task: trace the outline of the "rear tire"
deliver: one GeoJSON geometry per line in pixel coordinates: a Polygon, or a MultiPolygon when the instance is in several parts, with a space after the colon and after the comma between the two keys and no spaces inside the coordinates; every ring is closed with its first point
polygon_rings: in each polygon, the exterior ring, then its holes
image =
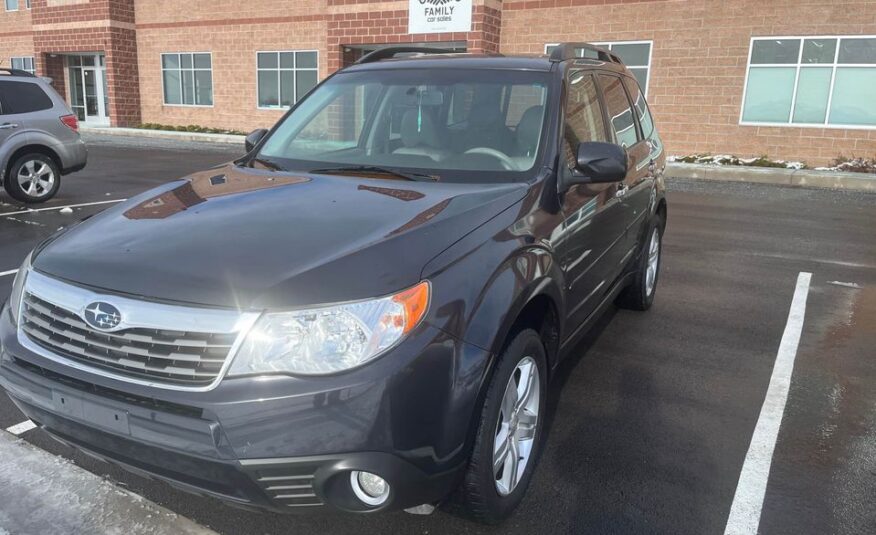
{"type": "Polygon", "coordinates": [[[516,335],[501,356],[489,386],[481,413],[473,450],[462,484],[451,499],[452,509],[474,520],[488,524],[498,524],[509,516],[521,502],[532,477],[541,449],[546,403],[546,355],[543,343],[537,332],[527,328],[516,335]]]}
{"type": "Polygon", "coordinates": [[[4,181],[4,187],[10,196],[21,202],[32,204],[45,202],[53,197],[57,192],[60,186],[61,176],[60,169],[51,157],[41,153],[28,153],[17,159],[12,165],[4,181]]]}
{"type": "Polygon", "coordinates": [[[664,224],[659,214],[655,214],[650,221],[635,269],[633,282],[621,292],[616,301],[619,307],[633,310],[644,311],[649,309],[653,303],[659,276],[659,269],[662,262],[662,240],[664,224]]]}

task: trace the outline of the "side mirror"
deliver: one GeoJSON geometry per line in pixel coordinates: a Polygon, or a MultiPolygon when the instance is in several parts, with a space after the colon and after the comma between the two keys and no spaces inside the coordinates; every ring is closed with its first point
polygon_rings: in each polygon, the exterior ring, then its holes
{"type": "Polygon", "coordinates": [[[627,173],[628,159],[626,150],[620,146],[615,144],[602,142],[582,142],[577,147],[576,170],[583,176],[577,177],[570,177],[570,183],[599,183],[616,182],[624,180],[627,173]]]}
{"type": "Polygon", "coordinates": [[[248,134],[245,138],[245,149],[247,153],[251,152],[256,145],[261,141],[268,132],[268,129],[257,129],[248,134]]]}

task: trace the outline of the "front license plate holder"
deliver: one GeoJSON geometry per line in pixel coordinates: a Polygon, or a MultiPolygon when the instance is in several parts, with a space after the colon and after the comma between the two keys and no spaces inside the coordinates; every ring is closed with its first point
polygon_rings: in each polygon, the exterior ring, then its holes
{"type": "Polygon", "coordinates": [[[98,427],[108,429],[120,434],[130,435],[130,429],[127,412],[122,410],[89,401],[75,395],[60,391],[53,390],[52,394],[54,407],[57,412],[98,427]]]}

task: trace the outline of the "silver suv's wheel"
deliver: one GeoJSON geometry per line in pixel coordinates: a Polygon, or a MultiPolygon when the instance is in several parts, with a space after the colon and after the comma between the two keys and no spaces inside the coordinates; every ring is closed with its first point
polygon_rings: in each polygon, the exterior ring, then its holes
{"type": "Polygon", "coordinates": [[[50,193],[55,181],[55,175],[51,167],[44,162],[37,160],[28,160],[20,167],[17,178],[20,188],[27,194],[35,198],[42,198],[50,193]]]}
{"type": "Polygon", "coordinates": [[[31,153],[21,157],[14,162],[5,180],[4,187],[10,195],[17,200],[27,203],[38,203],[46,201],[54,196],[60,186],[60,171],[53,159],[43,153],[31,153]]]}
{"type": "Polygon", "coordinates": [[[532,476],[538,459],[543,431],[542,411],[546,405],[547,360],[543,342],[535,330],[527,329],[517,333],[497,360],[479,417],[479,422],[470,461],[462,484],[447,506],[483,523],[498,523],[510,515],[523,498],[532,476]]]}

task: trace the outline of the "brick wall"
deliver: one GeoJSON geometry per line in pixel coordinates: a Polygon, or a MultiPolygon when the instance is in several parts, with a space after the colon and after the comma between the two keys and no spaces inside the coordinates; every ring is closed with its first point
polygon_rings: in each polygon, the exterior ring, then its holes
{"type": "Polygon", "coordinates": [[[67,78],[66,65],[64,56],[58,55],[42,55],[40,58],[41,65],[37,68],[40,75],[52,78],[52,85],[57,92],[66,98],[67,92],[67,78]]]}
{"type": "Polygon", "coordinates": [[[273,125],[282,115],[282,110],[257,109],[256,51],[316,49],[319,53],[319,74],[321,80],[343,65],[344,44],[372,44],[464,40],[471,51],[498,51],[501,1],[495,0],[474,0],[473,32],[418,35],[407,35],[407,0],[380,1],[370,0],[254,0],[243,5],[237,1],[217,0],[190,5],[168,0],[135,0],[138,55],[142,101],[142,121],[166,124],[190,124],[246,130],[273,125]],[[209,51],[213,54],[214,105],[210,107],[175,106],[164,105],[160,61],[161,52],[190,52],[209,51]]]}
{"type": "Polygon", "coordinates": [[[327,19],[328,70],[334,71],[344,66],[343,45],[398,44],[421,42],[464,41],[469,52],[497,52],[499,44],[499,30],[501,22],[501,2],[493,0],[473,2],[472,18],[472,31],[425,34],[408,34],[408,1],[387,2],[379,0],[327,0],[329,15],[327,19]]]}
{"type": "Polygon", "coordinates": [[[62,95],[66,94],[66,80],[63,55],[74,53],[104,53],[106,69],[110,121],[113,126],[128,126],[140,123],[139,83],[133,0],[78,0],[70,2],[60,2],[56,0],[32,0],[32,26],[33,46],[38,73],[53,77],[55,87],[62,95]]]}
{"type": "Polygon", "coordinates": [[[299,50],[317,50],[319,57],[319,79],[327,77],[325,40],[325,22],[306,14],[283,22],[242,21],[232,26],[221,22],[206,24],[193,28],[187,25],[174,26],[166,25],[146,27],[138,26],[137,37],[142,117],[143,122],[183,125],[193,124],[213,127],[246,130],[271,126],[284,114],[283,110],[258,109],[257,90],[256,51],[299,50]],[[162,52],[212,52],[213,107],[164,105],[161,65],[162,52]]]}
{"type": "Polygon", "coordinates": [[[833,35],[876,34],[876,5],[873,1],[753,0],[720,1],[716,0],[561,0],[519,1],[504,2],[500,50],[506,53],[542,53],[545,44],[563,41],[590,41],[653,40],[651,72],[647,96],[668,151],[672,154],[707,152],[801,160],[816,165],[824,164],[839,154],[876,155],[876,130],[784,127],[740,126],[739,121],[750,38],[754,36],[833,35]]]}
{"type": "Polygon", "coordinates": [[[2,2],[0,2],[0,67],[11,67],[11,57],[29,57],[34,56],[31,10],[23,9],[23,2],[20,10],[7,12],[2,2]]]}

